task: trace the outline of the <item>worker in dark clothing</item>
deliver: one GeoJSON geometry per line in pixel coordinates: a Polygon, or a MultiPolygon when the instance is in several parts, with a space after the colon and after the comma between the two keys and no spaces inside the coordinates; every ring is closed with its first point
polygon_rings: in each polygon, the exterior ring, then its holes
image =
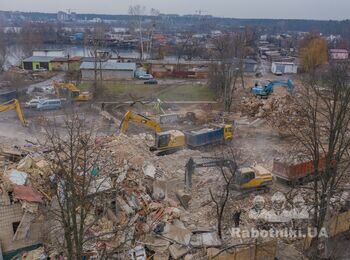
{"type": "Polygon", "coordinates": [[[102,102],[101,107],[102,111],[106,110],[105,109],[105,104],[106,103],[102,102]]]}
{"type": "Polygon", "coordinates": [[[236,210],[233,215],[235,226],[235,227],[239,227],[240,220],[241,210],[236,210]]]}

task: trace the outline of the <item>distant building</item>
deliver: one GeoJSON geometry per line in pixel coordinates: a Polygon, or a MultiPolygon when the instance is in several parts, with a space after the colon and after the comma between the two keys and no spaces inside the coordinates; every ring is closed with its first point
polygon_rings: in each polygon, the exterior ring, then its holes
{"type": "Polygon", "coordinates": [[[79,71],[80,67],[80,63],[81,59],[80,57],[73,57],[68,59],[68,57],[63,57],[65,58],[54,58],[51,62],[53,72],[54,71],[79,71]]]}
{"type": "Polygon", "coordinates": [[[52,61],[57,57],[39,56],[32,56],[22,61],[22,68],[26,70],[30,70],[35,71],[45,70],[52,71],[52,61]]]}
{"type": "Polygon", "coordinates": [[[75,12],[68,12],[68,13],[61,11],[60,10],[57,14],[57,20],[60,21],[73,21],[77,20],[77,13],[75,12]]]}
{"type": "Polygon", "coordinates": [[[296,74],[298,69],[298,67],[295,63],[291,62],[273,62],[271,68],[271,72],[274,74],[280,73],[287,74],[296,74]]]}
{"type": "Polygon", "coordinates": [[[56,58],[64,57],[66,56],[65,51],[62,49],[38,49],[33,51],[33,56],[37,56],[52,57],[58,57],[56,58]]]}
{"type": "Polygon", "coordinates": [[[60,21],[65,21],[69,20],[68,15],[66,12],[59,11],[57,14],[57,20],[60,21]]]}
{"type": "Polygon", "coordinates": [[[107,61],[98,62],[92,61],[83,61],[80,67],[81,72],[82,76],[82,80],[87,80],[85,81],[93,80],[95,76],[95,66],[97,66],[98,72],[102,71],[102,76],[104,80],[112,80],[129,79],[133,79],[136,69],[136,63],[120,62],[117,60],[109,60],[107,61]]]}
{"type": "Polygon", "coordinates": [[[330,49],[329,54],[330,52],[330,58],[333,60],[345,60],[349,58],[349,51],[345,49],[330,49]]]}

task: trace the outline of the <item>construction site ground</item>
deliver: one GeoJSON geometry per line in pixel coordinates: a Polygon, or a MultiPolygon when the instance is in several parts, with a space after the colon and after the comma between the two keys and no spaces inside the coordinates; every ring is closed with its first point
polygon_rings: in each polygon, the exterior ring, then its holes
{"type": "MultiPolygon", "coordinates": [[[[280,131],[273,127],[270,121],[263,117],[267,112],[259,110],[252,112],[250,108],[255,107],[258,102],[260,107],[267,106],[268,102],[282,102],[286,96],[286,90],[277,91],[267,100],[258,100],[249,93],[249,87],[254,84],[255,78],[247,78],[245,83],[246,89],[238,88],[235,95],[232,113],[221,113],[222,106],[220,102],[212,104],[162,104],[165,113],[172,113],[185,114],[189,112],[194,112],[197,118],[195,122],[186,121],[181,124],[163,126],[164,130],[171,129],[176,129],[180,130],[196,128],[209,123],[234,123],[234,140],[223,145],[207,147],[197,150],[185,149],[170,155],[158,157],[148,150],[154,143],[152,130],[131,123],[126,136],[118,133],[119,126],[115,122],[107,121],[101,115],[100,103],[95,103],[95,109],[90,103],[74,104],[69,104],[63,110],[41,112],[30,109],[24,109],[24,114],[30,126],[23,128],[17,119],[14,111],[0,114],[0,140],[2,147],[10,147],[16,145],[31,145],[27,141],[36,142],[44,137],[42,118],[60,123],[68,115],[72,113],[73,109],[86,118],[98,130],[96,134],[100,136],[113,136],[112,141],[121,161],[125,160],[130,164],[140,169],[144,163],[150,163],[154,165],[160,178],[166,181],[168,199],[175,202],[176,207],[180,208],[176,195],[177,191],[184,189],[185,166],[189,158],[214,157],[219,157],[226,153],[239,151],[241,166],[249,166],[255,163],[259,164],[271,171],[273,159],[286,156],[292,151],[293,147],[291,140],[282,136],[280,131]]],[[[132,104],[106,104],[105,109],[114,117],[120,121],[126,111],[130,110],[140,113],[153,119],[159,121],[159,112],[155,108],[154,103],[145,102],[156,98],[183,101],[214,100],[212,92],[201,93],[209,87],[202,83],[195,85],[189,86],[187,81],[174,87],[175,81],[167,82],[162,80],[159,85],[144,85],[140,82],[114,84],[108,85],[108,89],[114,93],[119,101],[138,101],[132,104]],[[194,89],[196,94],[190,95],[194,89]]],[[[223,190],[222,176],[219,169],[215,168],[196,169],[193,179],[192,197],[188,210],[180,209],[178,213],[182,222],[189,228],[203,228],[211,230],[215,229],[216,222],[214,206],[208,190],[223,190]]],[[[256,225],[247,215],[252,205],[255,193],[251,193],[238,201],[233,196],[228,203],[231,214],[236,209],[242,210],[241,222],[243,226],[248,227],[256,225]]],[[[263,194],[267,202],[275,191],[292,192],[291,188],[275,181],[269,193],[263,194]]],[[[224,231],[226,238],[230,236],[230,229],[234,225],[232,216],[226,216],[227,222],[224,231]]],[[[293,245],[289,245],[290,254],[298,255],[293,245]]],[[[241,241],[232,241],[236,243],[241,241]]]]}

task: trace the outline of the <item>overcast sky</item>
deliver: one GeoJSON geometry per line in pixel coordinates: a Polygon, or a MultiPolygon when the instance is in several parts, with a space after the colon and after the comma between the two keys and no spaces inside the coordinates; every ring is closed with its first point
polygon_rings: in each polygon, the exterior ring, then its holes
{"type": "Polygon", "coordinates": [[[350,19],[350,0],[146,0],[48,0],[0,0],[0,10],[23,11],[55,12],[69,9],[79,13],[122,14],[126,14],[129,5],[141,4],[149,8],[154,8],[159,10],[163,13],[193,14],[197,10],[202,10],[202,13],[206,13],[217,16],[244,18],[282,18],[291,19],[295,18],[308,19],[320,19],[324,20],[333,19],[350,19]]]}

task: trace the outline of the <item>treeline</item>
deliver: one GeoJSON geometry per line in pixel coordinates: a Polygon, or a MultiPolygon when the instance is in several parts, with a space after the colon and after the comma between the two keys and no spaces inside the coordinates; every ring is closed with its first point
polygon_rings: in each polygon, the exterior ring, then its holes
{"type": "MultiPolygon", "coordinates": [[[[242,26],[252,26],[264,29],[267,33],[278,33],[291,31],[310,32],[318,32],[327,35],[341,35],[345,38],[350,39],[350,20],[337,21],[333,20],[317,20],[271,19],[248,19],[226,18],[202,16],[183,16],[161,15],[157,17],[152,17],[152,19],[159,22],[171,31],[173,29],[177,31],[195,29],[201,31],[219,29],[223,30],[242,26]]],[[[0,17],[7,19],[11,19],[12,22],[17,20],[14,18],[18,17],[18,21],[29,20],[36,21],[55,20],[58,14],[52,13],[26,12],[15,12],[0,11],[0,17]]],[[[90,14],[77,14],[77,20],[91,20],[95,18],[99,18],[103,20],[115,21],[116,24],[125,25],[129,22],[131,17],[127,15],[90,14]]],[[[148,15],[143,18],[150,18],[148,15]]]]}

